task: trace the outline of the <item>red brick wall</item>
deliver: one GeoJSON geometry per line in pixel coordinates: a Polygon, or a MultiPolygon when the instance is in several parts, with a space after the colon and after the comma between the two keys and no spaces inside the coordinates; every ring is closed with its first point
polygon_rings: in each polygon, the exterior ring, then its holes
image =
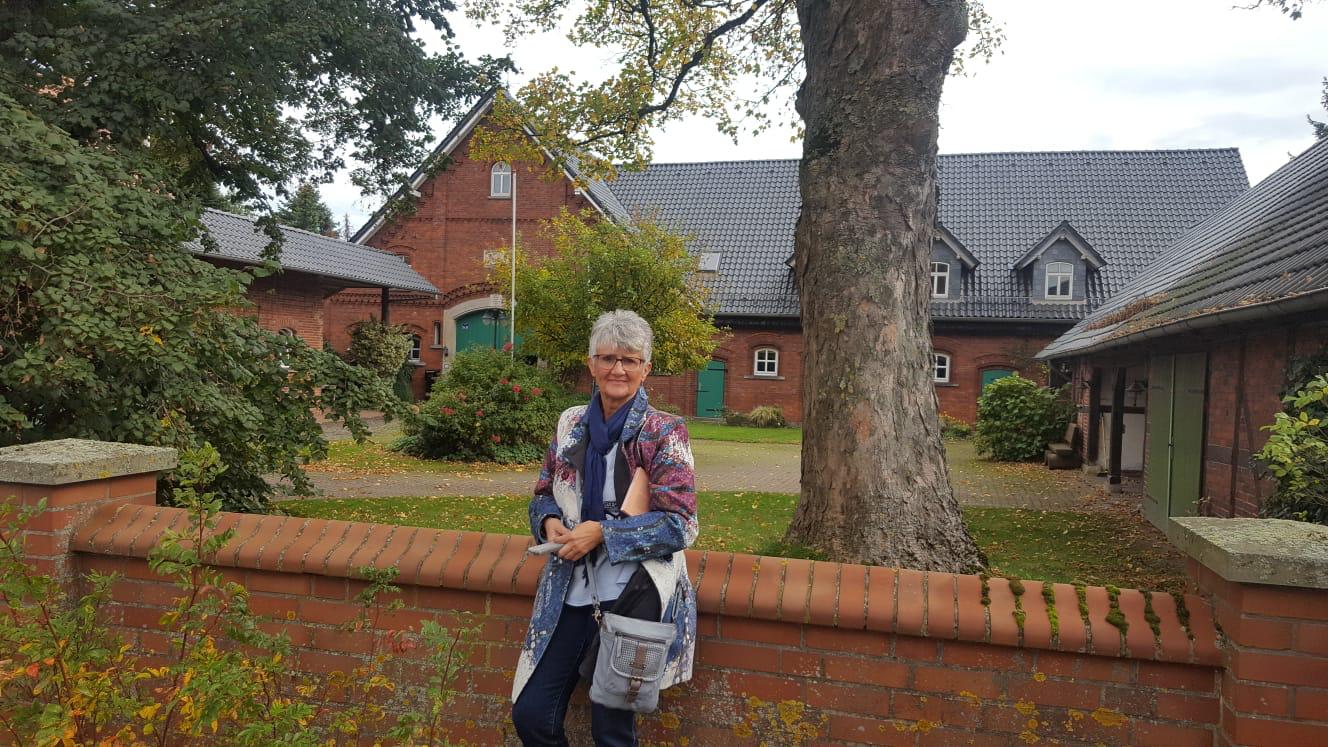
{"type": "Polygon", "coordinates": [[[941,412],[969,423],[977,422],[977,401],[981,393],[982,373],[988,369],[999,368],[1016,370],[1022,376],[1043,384],[1047,383],[1045,367],[1033,360],[1033,356],[1053,340],[1055,336],[978,335],[941,332],[933,335],[933,347],[936,353],[948,353],[951,357],[950,384],[937,384],[936,389],[941,412]]]}
{"type": "Polygon", "coordinates": [[[275,332],[285,329],[292,330],[311,347],[321,348],[324,338],[324,302],[331,291],[318,277],[301,273],[284,273],[263,278],[258,278],[249,287],[247,297],[257,305],[258,324],[265,329],[275,332]]]}
{"type": "Polygon", "coordinates": [[[1273,422],[1275,414],[1283,409],[1279,394],[1285,384],[1287,365],[1291,359],[1316,353],[1328,342],[1328,333],[1322,326],[1294,325],[1275,330],[1229,335],[1208,344],[1208,395],[1203,481],[1203,493],[1207,500],[1207,513],[1216,516],[1257,516],[1262,501],[1276,488],[1273,481],[1259,478],[1252,467],[1251,458],[1267,441],[1268,433],[1261,428],[1273,422]]]}
{"type": "MultiPolygon", "coordinates": [[[[1067,744],[1211,744],[1219,715],[1216,634],[1206,601],[1185,596],[1190,628],[1182,624],[1171,595],[1151,595],[1158,633],[1149,630],[1143,593],[1122,589],[1117,607],[1129,625],[1126,635],[1105,620],[1113,608],[1103,587],[1085,588],[1086,613],[1081,616],[1075,587],[1053,584],[1055,629],[1038,582],[1023,582],[1021,595],[1008,581],[967,576],[714,552],[689,552],[689,571],[698,588],[699,638],[695,679],[666,693],[660,713],[643,718],[643,739],[675,744],[792,743],[792,732],[836,744],[1005,744],[1041,740],[1067,744]]],[[[291,636],[295,669],[315,674],[348,671],[370,657],[370,637],[344,630],[364,583],[350,578],[359,566],[398,567],[403,607],[384,621],[384,628],[416,627],[425,619],[455,625],[460,611],[476,614],[480,640],[462,685],[465,692],[449,710],[452,736],[483,744],[511,741],[506,720],[512,671],[544,560],[524,554],[529,538],[285,517],[223,514],[217,529],[235,529],[235,538],[215,560],[227,578],[248,586],[251,610],[291,636]]],[[[178,590],[148,569],[144,556],[165,529],[184,527],[184,511],[147,505],[100,505],[73,525],[70,544],[78,570],[122,573],[105,607],[106,623],[146,657],[161,656],[169,642],[157,625],[178,590]]],[[[421,685],[417,650],[389,667],[388,675],[404,688],[421,685]]],[[[575,700],[574,727],[585,729],[584,695],[575,700]]],[[[105,499],[105,486],[88,492],[105,499]]]]}

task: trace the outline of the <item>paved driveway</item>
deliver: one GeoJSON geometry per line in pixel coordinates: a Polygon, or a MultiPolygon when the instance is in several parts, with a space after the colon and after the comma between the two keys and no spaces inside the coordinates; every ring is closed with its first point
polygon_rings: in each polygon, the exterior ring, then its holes
{"type": "MultiPolygon", "coordinates": [[[[1074,470],[1051,472],[1039,465],[994,463],[976,457],[970,442],[956,442],[946,445],[953,486],[961,503],[969,505],[1025,508],[1043,510],[1089,509],[1113,503],[1100,481],[1074,470]]],[[[309,476],[326,497],[465,496],[528,494],[537,479],[537,470],[515,468],[497,471],[440,473],[397,472],[390,474],[373,474],[351,471],[311,472],[309,476]]],[[[800,446],[788,444],[759,444],[698,440],[693,442],[700,491],[750,491],[798,493],[800,480],[800,446]]]]}

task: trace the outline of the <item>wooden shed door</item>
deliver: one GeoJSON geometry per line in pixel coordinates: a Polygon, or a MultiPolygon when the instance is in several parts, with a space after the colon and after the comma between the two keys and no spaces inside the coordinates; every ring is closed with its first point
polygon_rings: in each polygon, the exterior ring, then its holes
{"type": "Polygon", "coordinates": [[[1150,361],[1148,415],[1148,455],[1145,510],[1151,522],[1165,531],[1168,517],[1196,515],[1201,486],[1206,379],[1206,353],[1188,353],[1177,355],[1156,355],[1150,361]]]}

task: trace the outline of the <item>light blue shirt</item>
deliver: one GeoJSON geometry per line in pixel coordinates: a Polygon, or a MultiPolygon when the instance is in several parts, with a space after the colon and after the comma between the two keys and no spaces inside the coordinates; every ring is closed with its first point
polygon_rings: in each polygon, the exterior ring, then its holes
{"type": "MultiPolygon", "coordinates": [[[[601,603],[617,599],[638,567],[639,562],[610,563],[602,544],[597,552],[594,570],[597,594],[601,603]]],[[[571,606],[587,606],[593,604],[588,575],[583,566],[574,569],[565,599],[565,604],[571,606]]],[[[616,444],[605,456],[605,481],[603,495],[606,516],[617,517],[619,511],[615,487],[615,467],[618,446],[616,444]]]]}

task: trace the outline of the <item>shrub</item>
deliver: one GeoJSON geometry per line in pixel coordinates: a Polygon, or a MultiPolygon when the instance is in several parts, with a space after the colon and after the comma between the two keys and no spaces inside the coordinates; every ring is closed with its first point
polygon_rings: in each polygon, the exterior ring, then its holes
{"type": "Polygon", "coordinates": [[[351,330],[351,340],[347,353],[347,358],[349,362],[375,372],[382,378],[391,380],[397,377],[411,349],[411,340],[405,329],[394,325],[386,325],[375,319],[357,322],[351,330]]]}
{"type": "Polygon", "coordinates": [[[720,409],[720,415],[726,425],[733,426],[750,426],[751,424],[747,414],[730,409],[726,407],[720,409]]]}
{"type": "Polygon", "coordinates": [[[974,429],[972,425],[960,419],[945,413],[940,413],[940,419],[943,438],[959,440],[968,439],[973,435],[974,429]]]}
{"type": "Polygon", "coordinates": [[[546,371],[510,357],[508,353],[491,349],[472,349],[457,355],[452,368],[435,382],[429,398],[406,426],[404,437],[392,445],[394,449],[424,458],[519,463],[537,461],[543,458],[563,406],[570,398],[546,371]]]}
{"type": "Polygon", "coordinates": [[[1298,391],[1284,397],[1285,411],[1276,414],[1274,423],[1263,428],[1271,433],[1268,441],[1256,457],[1257,462],[1278,481],[1277,491],[1260,507],[1262,516],[1328,524],[1328,427],[1326,423],[1328,400],[1328,374],[1319,374],[1298,391]]]}
{"type": "Polygon", "coordinates": [[[660,411],[673,415],[681,415],[682,411],[681,408],[670,403],[652,401],[651,406],[660,411]]]}
{"type": "Polygon", "coordinates": [[[1072,413],[1072,406],[1062,398],[1063,390],[1050,390],[1016,374],[993,381],[985,387],[979,400],[975,441],[977,451],[1003,461],[1023,461],[1041,456],[1049,442],[1063,433],[1072,413]]]}
{"type": "Polygon", "coordinates": [[[753,427],[768,428],[778,428],[788,426],[781,408],[774,406],[757,406],[747,416],[748,421],[753,427]]]}
{"type": "Polygon", "coordinates": [[[14,514],[7,501],[0,499],[0,661],[5,663],[0,683],[0,742],[23,744],[214,744],[267,746],[276,743],[296,747],[363,743],[379,733],[403,743],[440,744],[444,722],[477,628],[444,629],[426,620],[418,632],[380,629],[385,614],[398,607],[395,569],[361,568],[368,585],[357,597],[359,612],[342,627],[350,634],[368,638],[366,664],[321,678],[291,671],[292,644],[285,632],[266,633],[248,606],[248,592],[238,583],[225,581],[214,566],[216,554],[234,538],[234,528],[218,531],[220,497],[198,490],[223,472],[216,449],[207,446],[181,455],[177,496],[191,518],[185,532],[167,531],[148,557],[152,570],[174,580],[178,593],[160,623],[170,647],[159,661],[138,660],[107,624],[102,610],[119,575],[88,574],[88,593],[71,600],[62,584],[32,571],[24,560],[21,536],[15,530],[44,509],[43,505],[14,514]],[[423,667],[416,656],[409,667],[423,670],[428,685],[406,693],[384,676],[397,656],[423,645],[423,667]],[[389,709],[400,714],[390,722],[389,709]]]}

